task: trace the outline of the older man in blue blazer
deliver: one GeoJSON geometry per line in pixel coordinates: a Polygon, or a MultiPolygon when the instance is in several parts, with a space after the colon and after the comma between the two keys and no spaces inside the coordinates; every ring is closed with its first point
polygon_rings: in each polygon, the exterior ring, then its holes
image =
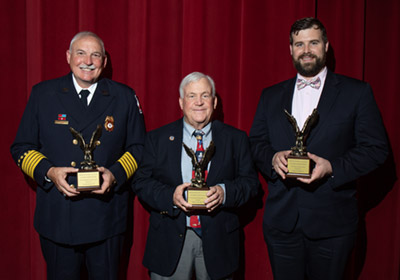
{"type": "Polygon", "coordinates": [[[211,77],[195,71],[181,81],[179,102],[184,118],[147,133],[142,163],[137,172],[133,186],[138,196],[150,211],[150,223],[143,263],[150,271],[152,280],[167,279],[192,279],[193,271],[196,275],[196,279],[230,279],[239,266],[239,240],[240,226],[238,216],[239,207],[256,194],[258,186],[258,178],[252,162],[249,144],[246,133],[216,120],[212,121],[212,114],[217,105],[214,82],[211,77]],[[186,190],[190,185],[192,177],[192,163],[182,144],[184,143],[194,151],[199,149],[199,141],[205,150],[213,140],[215,152],[208,166],[206,181],[210,188],[204,201],[206,208],[196,213],[190,210],[192,206],[185,199],[186,190]],[[203,135],[200,141],[197,134],[203,135]]]}

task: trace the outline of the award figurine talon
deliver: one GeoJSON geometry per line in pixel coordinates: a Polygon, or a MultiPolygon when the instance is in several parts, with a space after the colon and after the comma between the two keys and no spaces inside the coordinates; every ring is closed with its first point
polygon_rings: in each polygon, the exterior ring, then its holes
{"type": "Polygon", "coordinates": [[[198,161],[194,151],[183,143],[183,146],[186,152],[191,159],[194,171],[194,177],[191,181],[191,186],[187,190],[187,199],[188,203],[192,204],[192,208],[189,210],[201,210],[207,209],[204,202],[207,198],[207,192],[210,190],[206,183],[205,176],[205,172],[207,169],[208,164],[213,156],[215,151],[215,147],[213,141],[211,141],[209,147],[205,150],[204,155],[200,162],[198,161]]]}
{"type": "Polygon", "coordinates": [[[97,169],[98,166],[93,159],[93,152],[96,147],[100,145],[100,141],[99,140],[102,134],[102,125],[98,125],[96,129],[93,133],[89,144],[86,143],[81,133],[77,132],[74,128],[70,127],[70,131],[74,138],[73,144],[77,145],[78,143],[84,154],[84,160],[80,163],[80,168],[77,174],[77,183],[76,190],[81,191],[88,191],[100,189],[100,173],[97,169]]]}
{"type": "Polygon", "coordinates": [[[287,159],[288,165],[287,163],[288,172],[285,177],[292,178],[310,178],[312,170],[312,161],[307,155],[307,150],[305,144],[307,138],[311,130],[314,126],[318,120],[319,115],[316,108],[312,113],[306,120],[301,131],[299,128],[296,119],[285,109],[284,111],[295,132],[296,141],[295,146],[291,148],[291,152],[287,159]]]}

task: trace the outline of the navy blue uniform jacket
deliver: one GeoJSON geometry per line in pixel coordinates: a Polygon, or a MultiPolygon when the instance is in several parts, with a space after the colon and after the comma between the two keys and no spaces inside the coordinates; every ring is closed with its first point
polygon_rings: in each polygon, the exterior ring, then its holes
{"type": "MultiPolygon", "coordinates": [[[[149,270],[165,276],[172,274],[177,265],[182,250],[186,228],[186,214],[180,209],[173,206],[173,194],[176,187],[182,183],[181,164],[183,129],[183,120],[182,119],[147,133],[143,157],[141,165],[136,173],[133,186],[139,198],[150,207],[151,213],[145,253],[143,263],[149,270]]],[[[212,124],[212,139],[215,145],[215,153],[212,159],[206,183],[210,186],[220,183],[224,183],[226,188],[226,200],[224,205],[218,208],[209,215],[201,215],[203,249],[206,268],[208,273],[212,279],[219,279],[232,273],[238,268],[239,256],[239,220],[237,214],[237,208],[244,204],[252,196],[256,194],[259,182],[252,162],[248,139],[246,133],[215,120],[212,124]]]]}
{"type": "Polygon", "coordinates": [[[384,162],[388,154],[388,147],[386,135],[379,111],[375,102],[371,88],[367,83],[340,75],[328,71],[324,87],[317,108],[319,115],[319,121],[311,131],[306,143],[308,151],[331,162],[333,175],[316,183],[312,186],[306,186],[292,180],[282,180],[273,169],[272,164],[273,155],[279,151],[288,150],[295,145],[295,138],[293,129],[284,113],[284,109],[291,111],[294,88],[296,79],[294,78],[265,89],[261,96],[250,133],[250,141],[253,155],[256,165],[268,180],[268,195],[266,203],[263,222],[265,226],[273,227],[284,232],[290,232],[295,227],[297,220],[301,223],[304,233],[311,238],[321,238],[348,234],[356,230],[358,221],[355,180],[361,176],[371,171],[384,162]]]}
{"type": "MultiPolygon", "coordinates": [[[[140,112],[135,94],[132,89],[122,84],[106,79],[99,80],[95,93],[89,107],[85,109],[78,96],[72,81],[72,73],[60,78],[39,83],[33,87],[14,142],[11,147],[11,152],[14,159],[24,172],[37,182],[37,201],[34,219],[34,225],[39,234],[55,242],[73,245],[100,241],[125,231],[127,219],[128,188],[125,184],[135,171],[143,149],[145,132],[143,118],[140,112]],[[73,144],[73,137],[69,130],[71,126],[82,134],[87,144],[90,140],[93,132],[100,123],[103,128],[100,144],[94,151],[94,159],[98,165],[108,168],[115,176],[117,184],[109,194],[103,195],[81,195],[75,198],[65,198],[57,189],[52,182],[46,182],[45,176],[50,167],[69,167],[75,163],[77,168],[83,160],[83,152],[79,146],[73,144]],[[114,121],[114,129],[105,130],[106,116],[113,117],[114,121]]],[[[66,180],[71,184],[76,184],[76,176],[69,176],[66,180]]]]}

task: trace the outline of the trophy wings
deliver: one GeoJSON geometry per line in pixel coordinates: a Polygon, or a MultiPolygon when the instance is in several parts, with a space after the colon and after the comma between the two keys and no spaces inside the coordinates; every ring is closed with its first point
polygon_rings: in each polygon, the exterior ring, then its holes
{"type": "Polygon", "coordinates": [[[69,127],[69,129],[75,140],[76,139],[78,141],[79,145],[82,150],[84,149],[86,144],[84,139],[80,133],[73,128],[71,127],[69,127]]]}
{"type": "Polygon", "coordinates": [[[300,130],[297,123],[296,119],[285,109],[284,110],[284,111],[290,123],[291,123],[294,130],[296,134],[297,136],[300,130]]]}
{"type": "Polygon", "coordinates": [[[214,141],[211,141],[208,147],[205,151],[204,155],[200,163],[201,170],[206,170],[207,168],[208,163],[210,162],[212,157],[213,157],[215,150],[215,146],[213,142],[214,141]]]}
{"type": "Polygon", "coordinates": [[[198,164],[198,161],[194,151],[186,145],[185,144],[184,142],[183,145],[183,146],[187,154],[188,154],[192,161],[192,165],[195,166],[199,165],[198,164]]]}
{"type": "Polygon", "coordinates": [[[98,124],[96,129],[93,133],[91,139],[89,143],[89,147],[88,147],[90,151],[93,151],[97,145],[98,142],[97,142],[100,138],[102,134],[102,125],[100,124],[98,124]]]}
{"type": "Polygon", "coordinates": [[[201,161],[199,162],[193,150],[183,143],[183,146],[187,154],[188,154],[192,161],[192,165],[195,167],[200,167],[202,171],[206,169],[208,164],[213,156],[215,151],[215,146],[213,142],[214,141],[211,141],[208,148],[205,150],[204,155],[201,161]]]}
{"type": "Polygon", "coordinates": [[[302,134],[304,138],[304,142],[310,132],[311,128],[315,125],[317,121],[319,116],[318,113],[317,109],[314,109],[312,113],[306,120],[302,129],[302,134]]]}

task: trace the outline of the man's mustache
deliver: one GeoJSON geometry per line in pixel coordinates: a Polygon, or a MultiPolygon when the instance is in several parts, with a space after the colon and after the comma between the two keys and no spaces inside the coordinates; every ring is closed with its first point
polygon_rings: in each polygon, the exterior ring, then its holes
{"type": "Polygon", "coordinates": [[[308,52],[309,53],[305,53],[299,56],[299,59],[301,59],[305,57],[317,58],[317,56],[313,54],[308,52]]]}
{"type": "Polygon", "coordinates": [[[79,65],[80,70],[81,69],[85,69],[92,70],[96,69],[95,65],[91,64],[93,65],[80,64],[82,65],[79,65]]]}

